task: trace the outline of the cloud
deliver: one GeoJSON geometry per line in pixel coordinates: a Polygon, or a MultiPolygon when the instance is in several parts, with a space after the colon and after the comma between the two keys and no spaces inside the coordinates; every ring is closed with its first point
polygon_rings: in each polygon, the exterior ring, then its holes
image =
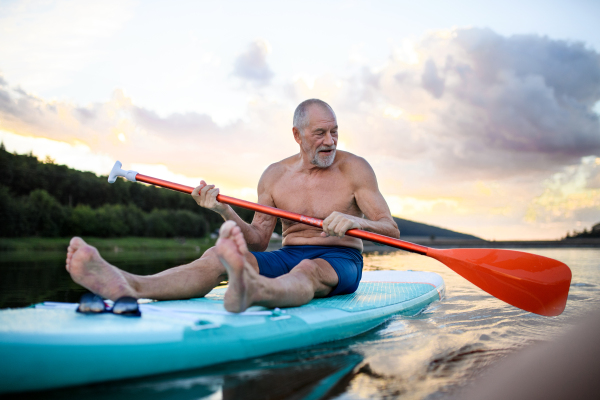
{"type": "Polygon", "coordinates": [[[600,55],[582,44],[533,35],[501,36],[488,29],[457,29],[448,34],[431,34],[414,45],[420,62],[410,63],[393,59],[377,72],[378,85],[373,85],[359,75],[346,79],[345,90],[339,90],[331,100],[332,104],[343,109],[338,112],[342,125],[344,116],[349,117],[356,140],[368,153],[403,158],[416,156],[429,159],[441,174],[458,179],[505,178],[530,174],[544,174],[578,162],[583,157],[600,153],[600,120],[592,108],[600,99],[600,55]]]}
{"type": "Polygon", "coordinates": [[[422,83],[422,87],[429,92],[436,98],[440,98],[443,94],[444,90],[444,82],[438,75],[436,64],[433,60],[429,59],[425,64],[423,72],[421,79],[422,83]]]}
{"type": "Polygon", "coordinates": [[[274,75],[266,60],[267,55],[269,52],[269,46],[267,42],[259,40],[250,43],[246,51],[238,56],[234,63],[233,75],[238,77],[244,80],[260,86],[264,86],[269,84],[274,75]]]}
{"type": "Polygon", "coordinates": [[[569,229],[568,223],[576,217],[587,223],[600,219],[600,209],[594,199],[600,196],[595,190],[600,179],[594,169],[573,193],[552,192],[548,186],[553,176],[567,173],[585,160],[600,156],[600,120],[593,108],[600,100],[600,55],[582,44],[534,35],[501,36],[488,29],[457,29],[443,34],[433,33],[414,43],[415,56],[409,60],[392,57],[383,67],[369,69],[377,84],[364,73],[365,68],[346,78],[336,87],[322,77],[315,79],[313,87],[309,89],[299,80],[289,92],[295,94],[294,99],[323,96],[336,110],[340,127],[340,139],[345,141],[349,149],[367,158],[376,169],[382,190],[395,201],[401,215],[456,228],[464,225],[467,232],[476,225],[483,236],[500,238],[520,224],[525,237],[532,234],[560,237],[569,229]],[[445,212],[424,206],[444,203],[445,212]],[[495,189],[485,195],[479,184],[495,189]],[[477,224],[464,215],[478,215],[477,224]],[[400,205],[419,204],[411,209],[400,205]]]}
{"type": "Polygon", "coordinates": [[[544,182],[545,189],[543,193],[532,201],[527,212],[527,220],[534,222],[539,219],[545,222],[572,220],[585,220],[589,222],[595,222],[600,216],[600,157],[584,157],[579,165],[571,166],[552,176],[544,182]]]}
{"type": "Polygon", "coordinates": [[[254,186],[263,170],[270,164],[296,151],[290,130],[289,136],[280,134],[289,122],[283,117],[288,111],[284,108],[262,103],[248,105],[248,122],[236,121],[223,125],[216,124],[209,115],[202,113],[177,113],[161,116],[156,112],[138,106],[120,90],[115,91],[110,101],[83,107],[62,101],[46,101],[17,88],[0,88],[0,129],[29,137],[41,137],[74,145],[82,144],[92,149],[97,154],[109,155],[128,164],[165,164],[175,173],[191,176],[203,176],[214,181],[226,181],[230,184],[236,183],[243,187],[254,186]]]}
{"type": "Polygon", "coordinates": [[[517,35],[509,37],[503,37],[488,29],[466,29],[458,31],[454,41],[465,53],[474,70],[479,76],[482,82],[492,84],[499,81],[504,71],[513,71],[517,77],[537,76],[543,79],[548,88],[552,88],[557,98],[562,99],[571,98],[588,107],[592,106],[600,97],[600,78],[599,57],[597,53],[585,47],[584,43],[559,40],[554,40],[536,35],[517,35]]]}
{"type": "Polygon", "coordinates": [[[118,89],[109,101],[82,106],[64,101],[49,101],[7,84],[0,85],[0,128],[26,136],[40,136],[73,144],[82,142],[94,151],[128,163],[168,165],[173,173],[202,177],[243,187],[253,187],[266,166],[298,151],[290,132],[293,109],[302,99],[320,97],[336,109],[343,147],[366,158],[375,167],[381,188],[398,215],[490,237],[514,237],[510,232],[520,225],[528,235],[562,236],[573,219],[590,222],[600,218],[600,207],[595,199],[599,198],[600,172],[596,161],[600,155],[600,120],[593,108],[600,100],[600,59],[598,53],[581,44],[533,35],[504,37],[486,29],[459,29],[441,34],[435,32],[412,44],[410,58],[391,57],[387,64],[377,67],[364,65],[345,76],[331,74],[293,79],[281,79],[282,85],[272,84],[273,73],[266,62],[267,44],[255,41],[234,63],[234,75],[251,84],[252,93],[243,118],[223,124],[216,123],[212,115],[203,111],[165,114],[139,105],[118,89]]]}
{"type": "MultiPolygon", "coordinates": [[[[600,154],[600,121],[592,108],[600,99],[600,56],[581,44],[530,35],[504,37],[486,29],[459,29],[444,35],[431,34],[413,45],[417,58],[409,63],[393,58],[381,68],[360,67],[355,74],[344,78],[329,76],[317,77],[309,87],[301,80],[285,84],[287,88],[272,88],[277,99],[277,90],[290,93],[291,98],[273,101],[260,97],[254,98],[255,105],[248,108],[248,117],[219,126],[208,113],[196,112],[178,113],[162,116],[156,111],[135,105],[121,93],[108,102],[83,107],[65,102],[45,101],[17,88],[0,87],[0,110],[5,128],[10,126],[14,131],[48,137],[50,132],[60,140],[76,140],[98,143],[115,134],[123,134],[129,142],[141,135],[171,142],[201,138],[204,143],[227,143],[230,148],[236,140],[265,140],[257,127],[262,126],[270,132],[289,129],[290,109],[307,97],[322,97],[336,108],[344,141],[367,157],[388,157],[399,160],[399,164],[415,169],[414,187],[433,178],[449,182],[485,179],[509,179],[531,175],[544,178],[569,165],[577,164],[582,157],[600,154]]],[[[234,75],[260,86],[270,82],[273,74],[266,62],[268,44],[257,40],[235,62],[234,75]]]]}
{"type": "Polygon", "coordinates": [[[209,115],[200,113],[189,112],[184,114],[180,113],[175,113],[165,117],[160,117],[156,112],[138,107],[132,107],[131,111],[135,121],[140,127],[148,131],[152,131],[160,135],[174,137],[180,136],[200,135],[207,136],[221,133],[221,130],[209,115]]]}

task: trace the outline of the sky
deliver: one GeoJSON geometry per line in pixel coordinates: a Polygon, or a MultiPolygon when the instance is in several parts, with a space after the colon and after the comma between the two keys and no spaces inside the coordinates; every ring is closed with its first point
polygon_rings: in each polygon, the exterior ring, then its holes
{"type": "Polygon", "coordinates": [[[57,163],[106,176],[117,159],[127,169],[193,186],[202,178],[220,187],[223,194],[255,201],[257,183],[265,167],[299,151],[291,132],[293,110],[307,97],[326,100],[336,112],[340,129],[338,148],[363,156],[375,169],[380,189],[395,216],[473,234],[489,240],[524,239],[557,239],[600,222],[600,11],[600,2],[588,0],[562,1],[260,1],[12,1],[0,0],[0,140],[9,151],[53,158],[57,163]]]}

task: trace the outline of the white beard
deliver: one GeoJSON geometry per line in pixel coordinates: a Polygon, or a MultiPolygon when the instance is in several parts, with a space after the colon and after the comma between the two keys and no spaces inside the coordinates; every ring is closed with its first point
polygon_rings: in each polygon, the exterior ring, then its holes
{"type": "Polygon", "coordinates": [[[332,152],[330,155],[326,156],[322,156],[320,152],[320,150],[328,150],[331,148],[324,147],[320,147],[316,151],[312,161],[311,162],[312,164],[317,166],[321,168],[326,168],[332,165],[334,161],[336,153],[335,147],[334,147],[332,152]]]}

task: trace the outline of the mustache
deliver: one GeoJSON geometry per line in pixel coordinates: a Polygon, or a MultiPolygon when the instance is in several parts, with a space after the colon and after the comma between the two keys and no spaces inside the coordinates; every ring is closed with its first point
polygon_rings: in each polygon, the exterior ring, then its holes
{"type": "Polygon", "coordinates": [[[334,145],[332,146],[322,146],[318,147],[316,151],[319,152],[324,151],[335,150],[336,148],[336,146],[334,145]]]}

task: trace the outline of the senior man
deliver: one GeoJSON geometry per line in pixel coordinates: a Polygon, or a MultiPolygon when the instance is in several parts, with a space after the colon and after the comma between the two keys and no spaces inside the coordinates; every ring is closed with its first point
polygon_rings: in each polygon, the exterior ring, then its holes
{"type": "Polygon", "coordinates": [[[323,297],[352,293],[357,289],[362,273],[362,240],[344,235],[347,230],[356,228],[398,238],[399,231],[379,190],[374,172],[364,159],[347,152],[337,150],[338,128],[335,113],[327,103],[317,99],[309,99],[299,105],[294,113],[292,133],[300,148],[298,153],[269,166],[261,177],[258,186],[258,203],[324,219],[323,229],[283,220],[283,248],[277,251],[265,252],[276,223],[276,217],[256,212],[251,224],[243,221],[231,207],[216,200],[219,189],[202,181],[191,194],[198,204],[220,214],[226,221],[221,228],[217,244],[191,263],[148,276],[135,275],[119,269],[102,259],[97,250],[77,237],[72,239],[68,249],[66,267],[75,282],[102,296],[113,300],[123,296],[164,300],[202,297],[223,280],[228,279],[229,283],[224,302],[225,308],[232,312],[241,312],[253,305],[272,307],[287,307],[305,304],[315,297],[323,297]]]}

